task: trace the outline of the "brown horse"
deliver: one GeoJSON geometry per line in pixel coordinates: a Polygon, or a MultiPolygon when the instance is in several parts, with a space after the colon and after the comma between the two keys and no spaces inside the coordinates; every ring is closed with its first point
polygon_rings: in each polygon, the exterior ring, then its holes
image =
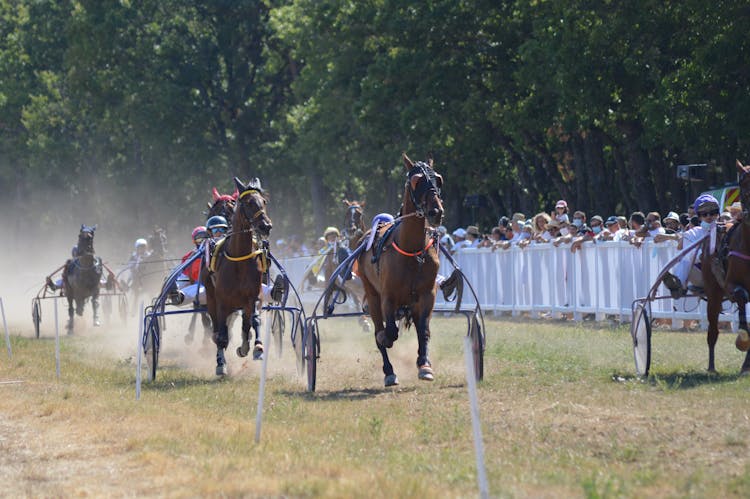
{"type": "Polygon", "coordinates": [[[262,358],[263,346],[260,340],[260,320],[256,304],[261,293],[261,279],[268,266],[265,247],[262,242],[269,234],[272,227],[271,221],[266,212],[266,199],[259,180],[255,178],[245,185],[236,176],[234,180],[239,192],[232,220],[232,230],[226,238],[216,243],[207,273],[202,279],[206,289],[207,308],[213,324],[213,340],[217,347],[217,361],[216,374],[222,376],[227,374],[226,362],[224,353],[229,343],[227,319],[234,311],[242,309],[242,344],[237,350],[238,356],[245,357],[249,351],[249,332],[251,325],[255,331],[254,360],[262,358]]]}
{"type": "Polygon", "coordinates": [[[373,251],[362,252],[358,259],[359,270],[375,331],[376,344],[382,356],[385,386],[398,385],[398,379],[389,360],[386,349],[391,347],[398,337],[398,328],[396,321],[403,318],[407,327],[413,321],[417,330],[418,346],[417,364],[420,380],[434,380],[433,373],[428,355],[429,323],[435,300],[436,287],[435,280],[439,267],[437,232],[433,229],[441,223],[443,212],[441,197],[442,177],[432,169],[432,158],[425,162],[413,162],[403,153],[403,160],[407,173],[401,214],[392,231],[386,234],[389,225],[378,229],[378,238],[387,237],[377,261],[373,262],[373,253],[380,244],[373,244],[373,251]]]}
{"type": "MultiPolygon", "coordinates": [[[[712,269],[712,261],[716,255],[709,255],[708,242],[704,243],[702,262],[702,272],[707,300],[707,312],[709,325],[707,339],[709,350],[709,371],[714,372],[714,349],[718,336],[718,316],[721,311],[722,301],[727,297],[737,304],[739,317],[739,330],[736,340],[736,347],[741,351],[746,352],[750,349],[750,337],[746,317],[746,305],[749,299],[748,290],[750,290],[750,167],[745,167],[737,160],[736,165],[739,175],[740,194],[742,205],[742,221],[728,233],[728,251],[726,275],[723,285],[712,269]]],[[[741,368],[741,374],[746,375],[750,373],[750,352],[748,352],[741,368]]]]}
{"type": "Polygon", "coordinates": [[[365,201],[349,201],[345,198],[343,202],[347,207],[343,228],[343,237],[347,240],[349,249],[355,249],[357,243],[364,234],[366,230],[364,219],[364,211],[365,201]]]}

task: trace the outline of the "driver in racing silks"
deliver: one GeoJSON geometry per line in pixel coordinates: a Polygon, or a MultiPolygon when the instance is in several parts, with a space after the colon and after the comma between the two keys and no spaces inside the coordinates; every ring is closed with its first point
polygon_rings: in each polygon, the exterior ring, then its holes
{"type": "MultiPolygon", "coordinates": [[[[206,302],[204,285],[199,285],[199,279],[202,261],[202,258],[197,258],[187,267],[177,279],[176,284],[177,289],[173,289],[169,296],[171,303],[176,305],[194,302],[197,295],[199,304],[205,304],[206,302]]],[[[209,236],[208,230],[203,226],[197,226],[192,230],[191,237],[195,247],[186,253],[182,258],[182,262],[186,261],[198,251],[201,245],[209,236]]]]}

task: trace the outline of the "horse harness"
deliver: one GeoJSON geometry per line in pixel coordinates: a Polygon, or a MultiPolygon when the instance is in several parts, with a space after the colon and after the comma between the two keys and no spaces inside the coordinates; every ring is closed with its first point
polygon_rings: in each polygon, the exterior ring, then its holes
{"type": "MultiPolygon", "coordinates": [[[[415,258],[420,268],[425,263],[425,256],[433,246],[436,248],[438,247],[438,235],[437,231],[432,231],[430,238],[425,247],[418,251],[414,252],[408,252],[399,247],[393,238],[390,244],[396,252],[404,256],[415,258]]],[[[398,220],[389,226],[373,247],[373,254],[371,258],[371,262],[377,265],[377,271],[380,272],[380,257],[389,245],[385,244],[392,235],[394,231],[400,224],[402,220],[398,220]]]]}
{"type": "Polygon", "coordinates": [[[234,262],[239,262],[248,260],[259,257],[261,265],[261,271],[266,272],[268,268],[268,250],[264,247],[260,248],[240,257],[233,257],[228,254],[223,246],[228,239],[227,236],[214,244],[212,248],[209,249],[211,255],[208,267],[209,273],[212,274],[216,272],[216,266],[219,254],[222,253],[227,260],[234,262]]]}

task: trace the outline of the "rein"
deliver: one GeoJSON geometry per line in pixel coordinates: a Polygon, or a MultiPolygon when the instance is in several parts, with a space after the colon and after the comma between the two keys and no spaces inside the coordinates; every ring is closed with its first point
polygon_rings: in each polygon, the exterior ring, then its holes
{"type": "Polygon", "coordinates": [[[419,257],[427,253],[430,247],[432,247],[435,239],[431,237],[426,245],[423,249],[413,253],[404,251],[396,244],[395,240],[391,243],[394,249],[399,253],[405,256],[412,257],[419,257]]]}
{"type": "Polygon", "coordinates": [[[730,251],[727,256],[734,256],[742,259],[746,261],[750,261],[750,255],[747,255],[743,253],[736,251],[730,251]]]}

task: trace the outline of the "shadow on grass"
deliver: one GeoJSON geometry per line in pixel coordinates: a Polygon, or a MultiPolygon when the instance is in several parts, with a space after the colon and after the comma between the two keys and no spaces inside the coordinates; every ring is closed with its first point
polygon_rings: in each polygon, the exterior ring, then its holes
{"type": "Polygon", "coordinates": [[[675,371],[673,372],[662,372],[650,374],[647,378],[643,378],[630,374],[622,374],[616,373],[612,375],[612,381],[620,383],[627,383],[627,382],[644,384],[667,390],[685,390],[712,384],[723,383],[730,383],[735,382],[742,378],[738,373],[710,373],[706,371],[693,371],[689,372],[681,371],[675,371]]]}
{"type": "Polygon", "coordinates": [[[316,401],[365,400],[389,394],[398,394],[412,392],[416,391],[416,387],[392,388],[387,388],[348,388],[339,390],[317,391],[312,393],[308,392],[301,393],[296,391],[282,391],[276,392],[280,395],[297,398],[301,398],[308,401],[316,401]]]}

